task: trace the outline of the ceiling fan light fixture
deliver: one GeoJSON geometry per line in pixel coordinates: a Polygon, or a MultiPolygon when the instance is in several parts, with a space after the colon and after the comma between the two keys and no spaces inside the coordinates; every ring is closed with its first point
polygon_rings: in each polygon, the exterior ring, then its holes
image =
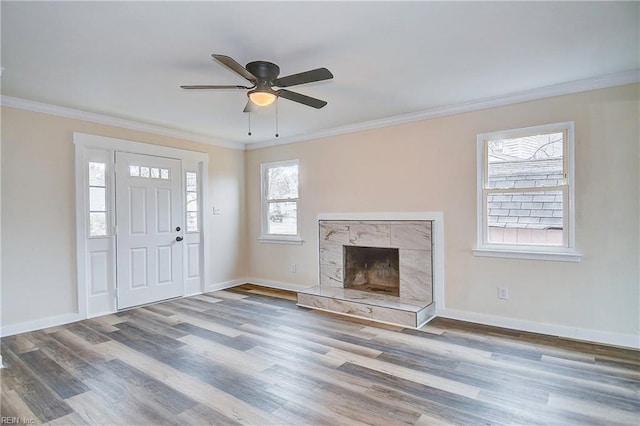
{"type": "Polygon", "coordinates": [[[256,90],[249,92],[248,96],[252,102],[258,106],[267,106],[272,104],[277,98],[276,94],[268,91],[256,90]]]}

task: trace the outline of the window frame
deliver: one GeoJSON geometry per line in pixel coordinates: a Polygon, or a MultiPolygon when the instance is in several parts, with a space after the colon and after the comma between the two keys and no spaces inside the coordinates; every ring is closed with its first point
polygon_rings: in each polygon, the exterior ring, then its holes
{"type": "Polygon", "coordinates": [[[112,237],[113,233],[113,228],[111,208],[112,204],[112,187],[113,183],[111,179],[112,169],[109,156],[104,153],[97,150],[87,150],[83,166],[85,170],[84,186],[86,205],[84,210],[86,227],[86,236],[87,240],[91,240],[108,239],[112,237]],[[103,164],[105,169],[104,186],[91,185],[90,180],[90,173],[89,169],[91,163],[103,164]],[[105,206],[103,211],[95,210],[91,210],[91,188],[103,188],[105,192],[105,206]],[[105,217],[105,234],[101,235],[92,235],[91,230],[91,213],[102,213],[105,217]]]}
{"type": "Polygon", "coordinates": [[[271,162],[260,163],[261,195],[261,235],[257,240],[268,243],[293,244],[302,244],[303,242],[300,233],[300,184],[299,180],[300,174],[300,167],[298,158],[297,159],[286,160],[271,162]],[[268,183],[268,179],[267,174],[269,169],[280,167],[289,167],[296,166],[298,170],[298,197],[289,199],[267,199],[268,183]],[[296,234],[278,234],[268,233],[268,218],[269,204],[275,202],[296,202],[296,234]]]}
{"type": "Polygon", "coordinates": [[[183,191],[184,199],[184,230],[185,234],[199,234],[202,229],[202,206],[200,201],[201,189],[200,181],[201,177],[199,172],[191,169],[185,168],[184,173],[184,187],[183,191]],[[196,214],[197,230],[189,230],[188,225],[188,220],[189,214],[194,212],[188,210],[188,197],[189,193],[196,193],[196,203],[197,209],[195,212],[196,214]],[[196,180],[196,190],[192,191],[188,190],[188,177],[190,173],[194,173],[196,180]]]}
{"type": "Polygon", "coordinates": [[[571,121],[478,134],[477,139],[477,243],[472,253],[477,256],[499,257],[524,259],[566,261],[579,262],[582,255],[575,250],[575,172],[574,168],[575,158],[575,151],[574,147],[575,133],[574,122],[571,121]],[[548,191],[557,190],[563,191],[563,246],[492,243],[488,241],[488,217],[487,200],[489,194],[500,192],[531,192],[543,190],[548,191]],[[563,155],[563,182],[558,186],[534,188],[530,187],[513,189],[488,188],[488,141],[498,139],[509,139],[539,134],[564,132],[563,155]]]}

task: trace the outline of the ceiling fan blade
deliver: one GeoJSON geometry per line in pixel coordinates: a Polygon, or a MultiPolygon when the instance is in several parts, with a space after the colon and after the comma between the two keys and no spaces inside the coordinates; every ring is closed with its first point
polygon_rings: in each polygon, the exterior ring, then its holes
{"type": "Polygon", "coordinates": [[[311,97],[284,89],[281,89],[276,92],[278,96],[286,99],[306,105],[318,109],[323,108],[328,102],[315,98],[311,97]]]}
{"type": "Polygon", "coordinates": [[[247,112],[251,113],[252,112],[256,112],[257,110],[257,106],[250,100],[248,100],[243,112],[247,113],[247,112]]]}
{"type": "Polygon", "coordinates": [[[257,78],[236,61],[228,56],[216,54],[212,54],[212,57],[233,71],[250,81],[253,82],[257,81],[257,78]]]}
{"type": "Polygon", "coordinates": [[[181,85],[183,86],[179,86],[183,89],[199,89],[197,90],[204,89],[251,89],[256,86],[250,87],[249,87],[238,85],[181,85]]]}
{"type": "Polygon", "coordinates": [[[313,82],[327,80],[333,78],[333,74],[326,68],[319,68],[313,70],[291,75],[276,79],[272,84],[279,87],[287,87],[313,82]]]}

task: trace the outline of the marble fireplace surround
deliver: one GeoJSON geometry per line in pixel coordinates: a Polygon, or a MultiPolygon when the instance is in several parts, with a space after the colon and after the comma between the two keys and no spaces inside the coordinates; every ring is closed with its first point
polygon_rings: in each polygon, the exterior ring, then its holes
{"type": "Polygon", "coordinates": [[[420,327],[435,316],[437,303],[441,299],[443,283],[442,235],[443,225],[441,212],[418,212],[414,213],[372,213],[322,214],[318,216],[318,241],[319,280],[318,285],[298,292],[298,305],[358,317],[415,328],[420,327]],[[344,247],[381,247],[398,249],[400,256],[400,297],[383,294],[377,294],[344,288],[344,247]]]}

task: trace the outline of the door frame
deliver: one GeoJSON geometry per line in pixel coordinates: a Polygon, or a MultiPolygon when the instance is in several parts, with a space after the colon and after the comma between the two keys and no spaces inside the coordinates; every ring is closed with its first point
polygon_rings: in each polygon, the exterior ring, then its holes
{"type": "Polygon", "coordinates": [[[114,161],[116,151],[179,159],[182,165],[181,173],[182,177],[181,192],[185,192],[185,181],[184,176],[187,171],[197,171],[200,177],[199,195],[201,212],[200,217],[201,224],[199,240],[200,282],[198,291],[187,290],[186,245],[183,245],[183,297],[204,292],[206,284],[209,280],[209,256],[208,225],[206,219],[206,212],[211,210],[208,198],[208,157],[207,153],[82,133],[74,132],[73,137],[75,148],[76,224],[77,309],[80,316],[86,318],[117,312],[116,296],[115,215],[115,184],[114,161]],[[99,155],[106,162],[107,198],[107,235],[102,260],[104,268],[105,290],[95,297],[89,290],[92,257],[89,248],[91,243],[88,233],[88,178],[86,174],[86,164],[94,155],[99,155]]]}

